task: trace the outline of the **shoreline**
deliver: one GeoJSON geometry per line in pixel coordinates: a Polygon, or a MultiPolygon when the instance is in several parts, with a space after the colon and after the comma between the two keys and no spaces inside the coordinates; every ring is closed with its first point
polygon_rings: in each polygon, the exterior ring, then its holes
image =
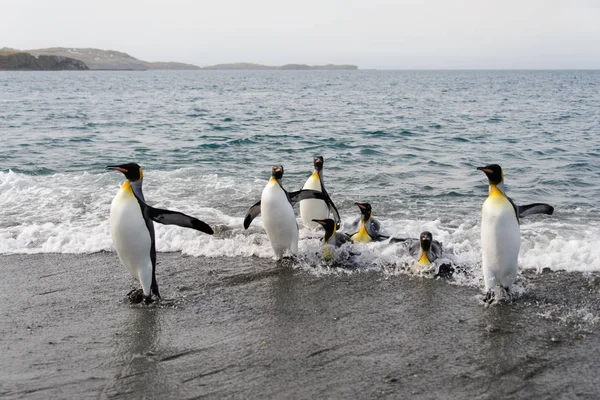
{"type": "Polygon", "coordinates": [[[158,253],[157,279],[164,299],[151,305],[129,305],[124,296],[135,285],[114,253],[4,255],[0,276],[2,311],[0,315],[0,343],[2,347],[0,395],[4,398],[192,398],[197,396],[240,398],[349,398],[413,397],[418,398],[501,398],[565,397],[596,398],[600,391],[596,354],[600,347],[598,320],[600,313],[600,273],[524,273],[521,280],[525,293],[516,301],[484,307],[477,288],[455,285],[443,280],[400,275],[388,276],[376,271],[319,275],[262,258],[197,258],[174,253],[158,253]]]}

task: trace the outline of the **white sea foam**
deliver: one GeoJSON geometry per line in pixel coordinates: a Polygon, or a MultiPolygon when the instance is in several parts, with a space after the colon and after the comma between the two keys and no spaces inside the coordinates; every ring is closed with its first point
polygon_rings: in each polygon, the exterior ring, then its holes
{"type": "MultiPolygon", "coordinates": [[[[88,174],[57,174],[46,176],[31,176],[10,171],[0,173],[0,254],[35,253],[88,253],[113,250],[108,221],[110,203],[122,180],[121,175],[114,173],[88,174]]],[[[246,231],[241,224],[247,209],[259,196],[263,182],[243,178],[222,177],[214,174],[201,176],[195,175],[184,169],[169,172],[153,171],[144,189],[148,202],[158,207],[178,210],[198,217],[215,228],[216,233],[212,236],[180,227],[155,224],[158,252],[180,251],[185,254],[197,257],[249,257],[272,258],[273,254],[259,216],[246,231]]],[[[521,231],[522,238],[519,262],[521,268],[539,271],[545,269],[575,271],[600,271],[600,227],[559,211],[553,216],[528,217],[522,220],[521,231]]],[[[393,219],[384,216],[379,219],[387,234],[400,237],[417,237],[424,229],[432,232],[434,239],[443,242],[446,259],[471,271],[473,276],[464,282],[468,284],[480,281],[480,244],[479,213],[474,213],[467,218],[457,215],[431,221],[397,217],[393,219]]],[[[383,268],[393,273],[414,262],[401,243],[380,242],[376,243],[351,245],[354,264],[367,268],[383,268]]],[[[299,252],[305,263],[320,264],[321,231],[308,230],[301,226],[299,252]]],[[[346,227],[358,215],[354,208],[340,209],[346,227]]]]}

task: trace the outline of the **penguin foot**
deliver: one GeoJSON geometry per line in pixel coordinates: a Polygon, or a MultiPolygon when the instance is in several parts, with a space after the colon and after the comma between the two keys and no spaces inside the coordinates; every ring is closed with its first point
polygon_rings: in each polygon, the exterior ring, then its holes
{"type": "Polygon", "coordinates": [[[485,303],[489,305],[490,304],[495,300],[495,293],[493,289],[489,289],[485,296],[483,300],[484,302],[485,303]]]}
{"type": "Polygon", "coordinates": [[[144,302],[145,304],[149,304],[153,302],[154,301],[151,296],[152,295],[145,297],[144,298],[144,302]]]}
{"type": "Polygon", "coordinates": [[[453,275],[455,271],[454,267],[450,264],[448,263],[440,264],[437,274],[435,274],[435,277],[446,278],[451,278],[453,275]]]}
{"type": "Polygon", "coordinates": [[[130,303],[135,304],[137,304],[141,303],[144,299],[144,294],[142,289],[134,289],[127,294],[128,300],[129,298],[130,303]]]}
{"type": "Polygon", "coordinates": [[[504,297],[505,300],[507,301],[511,301],[512,299],[512,292],[510,292],[509,287],[507,287],[501,286],[504,291],[505,296],[504,297]]]}
{"type": "Polygon", "coordinates": [[[298,262],[298,257],[295,255],[287,255],[282,257],[277,260],[278,265],[285,266],[290,266],[290,268],[294,264],[298,262]]]}

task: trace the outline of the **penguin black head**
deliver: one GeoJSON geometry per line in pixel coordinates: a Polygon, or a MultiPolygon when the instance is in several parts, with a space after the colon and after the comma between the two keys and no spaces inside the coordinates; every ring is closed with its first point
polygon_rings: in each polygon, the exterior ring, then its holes
{"type": "Polygon", "coordinates": [[[284,171],[284,170],[283,166],[278,165],[272,167],[272,174],[271,176],[277,180],[278,180],[282,179],[284,171]]]}
{"type": "Polygon", "coordinates": [[[141,167],[136,163],[125,163],[127,164],[115,165],[106,167],[107,170],[116,170],[123,173],[128,180],[132,182],[138,181],[143,177],[143,173],[141,167]]]}
{"type": "Polygon", "coordinates": [[[490,164],[483,167],[477,167],[477,169],[484,172],[488,178],[490,184],[497,185],[502,182],[504,177],[502,169],[498,164],[490,164]]]}
{"type": "Polygon", "coordinates": [[[324,160],[322,156],[315,156],[314,159],[314,167],[316,171],[321,171],[323,167],[324,160]]]}
{"type": "Polygon", "coordinates": [[[432,235],[429,231],[425,231],[420,234],[420,243],[421,249],[425,252],[429,251],[430,248],[432,243],[432,235]]]}
{"type": "Polygon", "coordinates": [[[324,227],[325,233],[324,239],[325,243],[332,237],[336,230],[336,225],[335,221],[329,218],[325,219],[313,219],[312,221],[318,223],[324,227]]]}
{"type": "Polygon", "coordinates": [[[368,203],[355,203],[359,208],[361,212],[361,217],[363,221],[366,221],[371,217],[372,213],[372,209],[370,204],[368,203]]]}

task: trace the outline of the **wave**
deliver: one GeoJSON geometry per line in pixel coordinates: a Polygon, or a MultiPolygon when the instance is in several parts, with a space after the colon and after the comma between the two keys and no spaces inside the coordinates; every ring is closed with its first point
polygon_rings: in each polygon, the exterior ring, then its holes
{"type": "MultiPolygon", "coordinates": [[[[11,171],[4,173],[0,172],[0,205],[4,211],[0,217],[0,254],[62,253],[90,253],[113,250],[108,221],[110,204],[122,178],[116,174],[56,174],[48,176],[27,175],[11,171]]],[[[235,178],[216,175],[196,175],[192,169],[185,169],[152,172],[152,181],[145,183],[145,193],[150,204],[189,213],[205,221],[215,228],[215,236],[209,236],[192,230],[155,224],[157,248],[159,252],[179,251],[187,255],[198,257],[252,257],[271,258],[273,254],[259,216],[246,232],[241,225],[248,206],[257,198],[265,181],[257,180],[245,183],[235,178]]],[[[600,271],[600,249],[596,244],[600,239],[600,228],[584,221],[559,215],[550,216],[535,216],[523,219],[521,229],[521,249],[519,263],[521,268],[540,272],[544,269],[574,271],[600,271]]],[[[444,245],[445,257],[464,267],[478,280],[480,265],[480,237],[478,213],[466,217],[462,212],[432,221],[405,217],[402,212],[386,216],[383,211],[398,207],[388,204],[377,209],[383,214],[379,218],[387,234],[397,237],[417,237],[421,231],[428,230],[444,245]]],[[[361,254],[355,263],[363,266],[387,269],[408,265],[413,262],[402,244],[380,243],[352,244],[353,252],[361,254]]],[[[312,265],[319,265],[321,231],[305,230],[298,219],[300,228],[299,254],[312,265]]],[[[351,202],[342,201],[340,212],[346,216],[343,221],[346,227],[358,215],[351,202]]]]}

